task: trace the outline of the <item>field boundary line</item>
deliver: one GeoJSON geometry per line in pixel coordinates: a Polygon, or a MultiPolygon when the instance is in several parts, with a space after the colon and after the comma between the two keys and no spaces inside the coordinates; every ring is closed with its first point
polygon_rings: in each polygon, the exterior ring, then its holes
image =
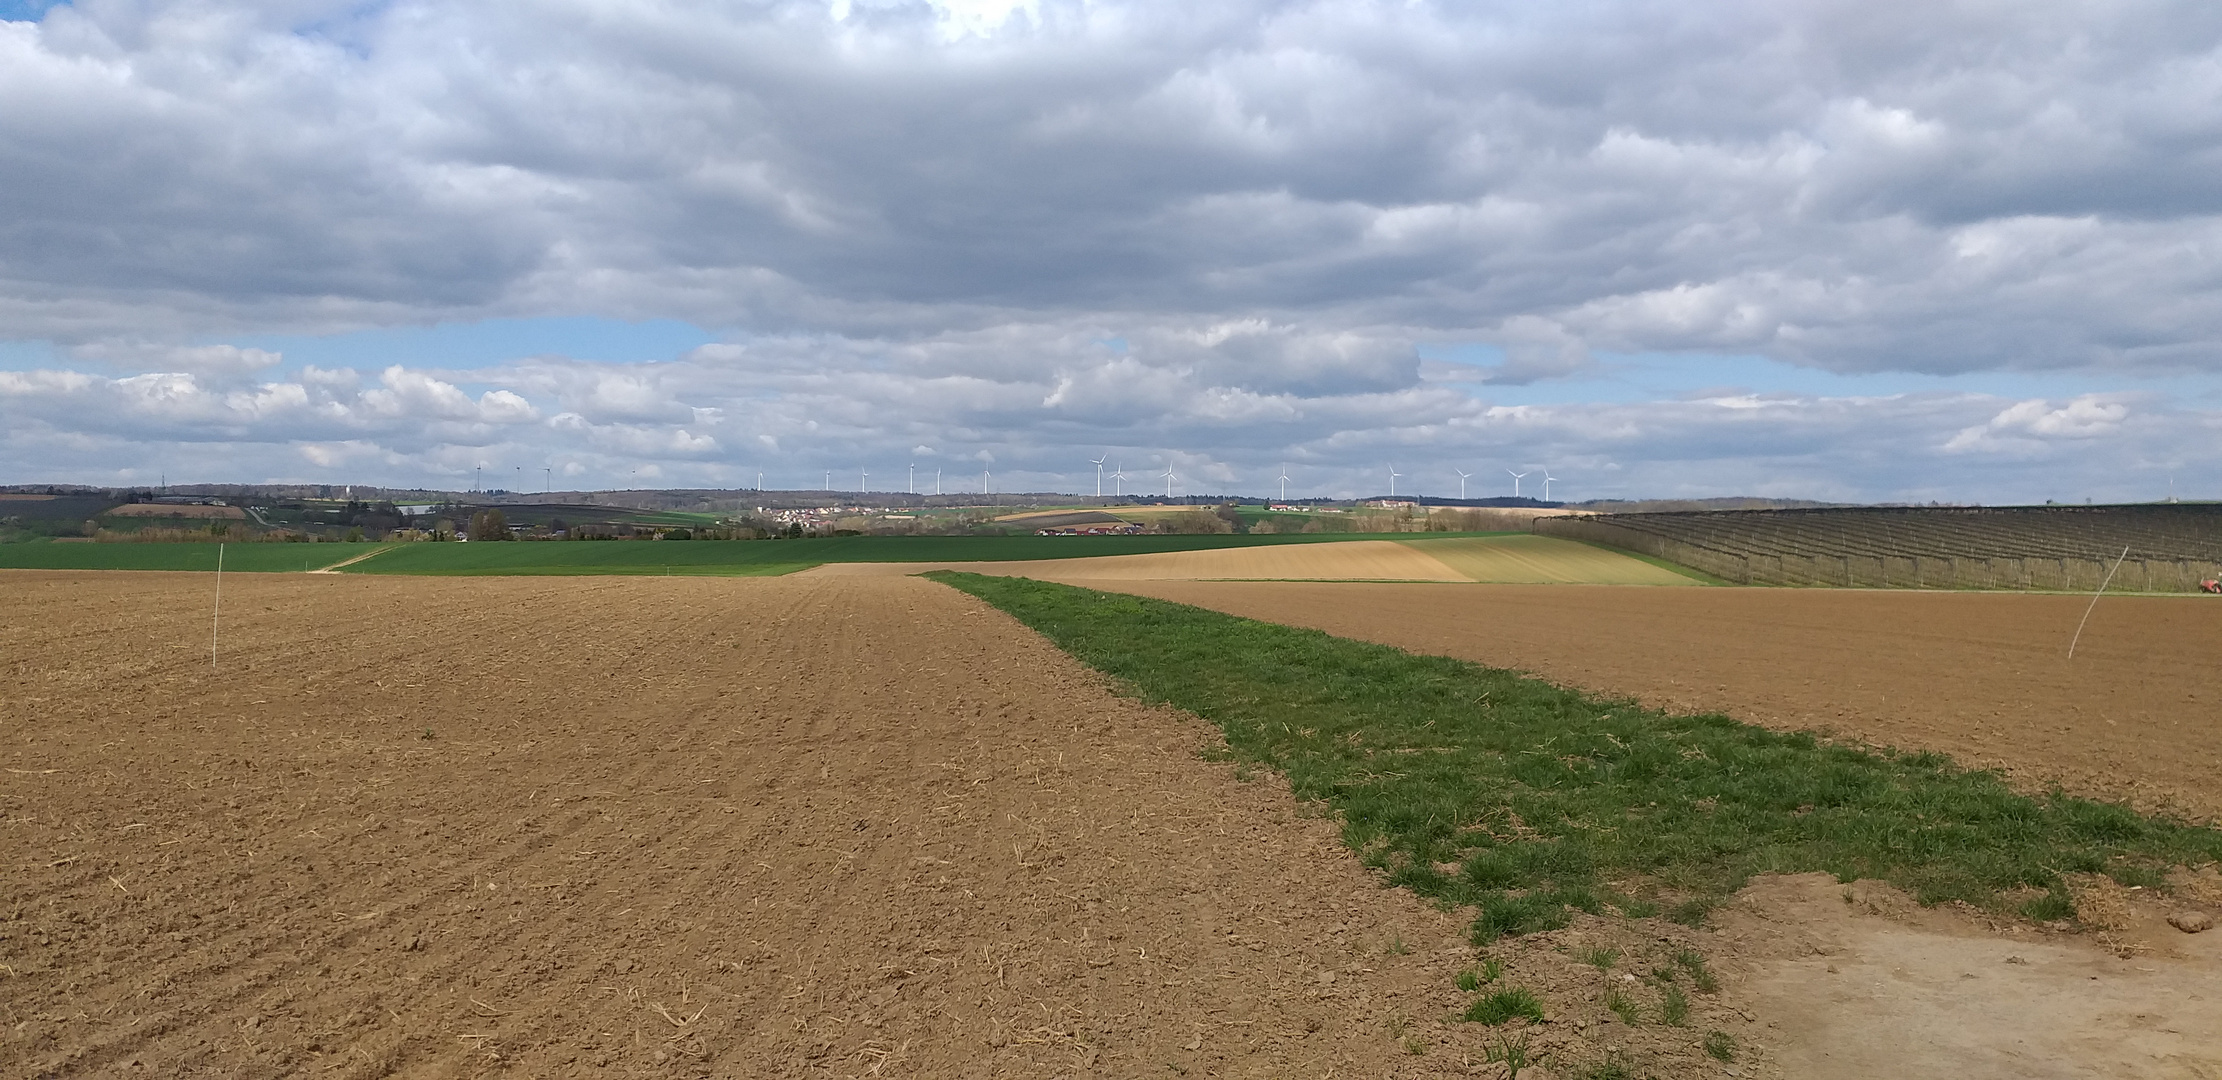
{"type": "Polygon", "coordinates": [[[393,549],[389,546],[356,555],[332,564],[305,572],[316,574],[337,574],[344,568],[363,562],[393,549]]]}

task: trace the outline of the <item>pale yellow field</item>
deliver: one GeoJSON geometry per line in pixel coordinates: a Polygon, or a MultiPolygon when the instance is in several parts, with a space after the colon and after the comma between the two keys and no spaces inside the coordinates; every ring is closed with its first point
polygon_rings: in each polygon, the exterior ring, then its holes
{"type": "Polygon", "coordinates": [[[164,504],[140,503],[122,505],[105,512],[107,516],[130,517],[168,517],[241,520],[246,518],[245,512],[238,507],[191,504],[164,504]]]}
{"type": "Polygon", "coordinates": [[[1621,554],[1554,537],[1517,535],[1410,540],[1405,542],[1473,581],[1492,583],[1543,584],[1573,583],[1647,585],[1695,585],[1696,579],[1621,554]]]}
{"type": "Polygon", "coordinates": [[[905,575],[945,569],[1082,584],[1092,581],[1191,581],[1220,580],[1477,582],[1539,584],[1571,583],[1689,585],[1695,580],[1625,556],[1558,538],[1518,535],[1401,541],[1367,540],[1035,561],[944,563],[827,564],[805,572],[809,576],[864,576],[905,575]]]}
{"type": "Polygon", "coordinates": [[[928,563],[830,563],[802,572],[802,576],[869,576],[910,575],[940,569],[1084,584],[1089,581],[1284,580],[1469,582],[1466,576],[1414,548],[1391,541],[1356,541],[1049,560],[928,563]]]}
{"type": "Polygon", "coordinates": [[[1000,564],[1012,575],[1059,581],[1114,580],[1354,580],[1462,582],[1470,580],[1459,571],[1410,546],[1392,541],[1354,541],[1350,542],[1269,546],[1000,564]]]}

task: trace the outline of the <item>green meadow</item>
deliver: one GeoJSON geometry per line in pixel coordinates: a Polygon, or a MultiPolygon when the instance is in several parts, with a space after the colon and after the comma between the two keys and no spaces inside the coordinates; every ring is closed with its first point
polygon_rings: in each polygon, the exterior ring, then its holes
{"type": "Polygon", "coordinates": [[[319,569],[388,546],[370,543],[82,543],[43,543],[0,544],[0,569],[214,571],[221,545],[225,572],[302,572],[319,569]]]}

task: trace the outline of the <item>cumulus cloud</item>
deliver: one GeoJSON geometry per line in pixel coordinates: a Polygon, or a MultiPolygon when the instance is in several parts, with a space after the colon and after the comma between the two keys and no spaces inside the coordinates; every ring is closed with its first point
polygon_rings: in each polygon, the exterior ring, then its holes
{"type": "Polygon", "coordinates": [[[189,346],[127,342],[100,341],[82,344],[69,351],[73,357],[95,361],[113,367],[185,373],[212,379],[251,375],[283,363],[283,354],[274,351],[223,344],[189,346]]]}
{"type": "Polygon", "coordinates": [[[1995,449],[2036,440],[2069,439],[2091,439],[2115,434],[2130,415],[2129,403],[2096,395],[2082,395],[2057,408],[2046,400],[2026,400],[2009,405],[1985,423],[1962,430],[1944,445],[1947,450],[1995,449]]]}
{"type": "MultiPolygon", "coordinates": [[[[1880,415],[1964,466],[2008,446],[2025,457],[2069,436],[2156,469],[2197,453],[2150,440],[2205,432],[2198,408],[1950,399],[1749,396],[1560,412],[1492,406],[1494,392],[1594,377],[1611,353],[1742,354],[1838,373],[2068,372],[2139,377],[2222,372],[2222,9],[2190,0],[2039,0],[2034,4],[1596,0],[1530,7],[1374,0],[986,0],[497,5],[80,1],[0,26],[0,336],[55,344],[84,370],[21,372],[0,383],[0,409],[52,436],[294,447],[270,461],[454,471],[505,446],[609,476],[642,466],[708,481],[748,476],[755,455],[940,453],[1018,462],[1054,447],[1112,445],[1230,479],[1279,461],[1422,447],[1496,454],[1506,432],[1559,440],[1533,452],[1617,465],[1663,430],[1767,455],[1786,476],[1859,472],[1880,415]],[[692,320],[726,339],[667,363],[620,365],[531,356],[468,373],[400,354],[353,370],[287,369],[282,355],[226,338],[576,314],[692,320]],[[1491,347],[1502,361],[1450,374],[1417,358],[1423,344],[1491,347]]],[[[1752,475],[1718,455],[1700,458],[1724,486],[1752,475]]]]}

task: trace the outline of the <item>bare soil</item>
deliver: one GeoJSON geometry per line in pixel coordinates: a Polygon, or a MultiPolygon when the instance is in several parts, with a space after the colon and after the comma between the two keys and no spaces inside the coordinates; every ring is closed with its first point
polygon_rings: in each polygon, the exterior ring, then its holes
{"type": "Polygon", "coordinates": [[[2074,792],[2202,821],[2222,821],[2222,602],[2210,597],[2105,597],[2094,608],[2071,662],[2065,655],[2088,596],[1799,589],[1697,589],[1210,582],[1095,582],[1067,579],[1430,653],[1534,672],[1559,683],[1627,696],[1669,709],[1719,712],[1771,727],[1828,731],[1878,744],[1946,752],[1965,764],[1999,768],[2032,789],[2057,783],[2074,792]]]}
{"type": "MultiPolygon", "coordinates": [[[[1112,696],[1101,678],[972,598],[918,579],[388,578],[264,574],[227,580],[220,652],[210,665],[208,575],[11,571],[0,582],[0,1074],[28,1076],[1499,1076],[1483,1058],[1502,1031],[1457,1021],[1466,919],[1382,887],[1276,779],[1206,760],[1217,737],[1200,720],[1112,696]]],[[[2109,941],[2031,931],[2021,943],[1956,912],[1923,912],[1863,883],[1848,905],[1822,880],[1755,884],[1711,931],[1582,916],[1566,929],[1491,947],[1510,984],[1537,991],[1551,1020],[1524,1033],[1549,1064],[1521,1076],[1562,1080],[1608,1058],[1652,1077],[2214,1076],[2213,971],[2222,933],[2181,936],[2133,901],[2109,941]],[[1695,947],[1723,976],[1719,995],[1695,994],[1688,1028],[1662,1025],[1656,988],[1625,980],[1695,947]],[[1704,1058],[1696,1044],[1715,1029],[1737,1040],[1733,1066],[1704,1058]],[[1644,1011],[1633,1028],[1603,1006],[1617,989],[1644,1011]],[[2046,1069],[2020,1068],[2016,1040],[2038,1039],[2046,1069]],[[1597,946],[1620,950],[1609,972],[1574,959],[1597,946]]],[[[1555,590],[1548,594],[1685,595],[1713,590],[1555,590]]],[[[2212,872],[2182,890],[2222,906],[2212,872]]]]}
{"type": "Polygon", "coordinates": [[[1923,1080],[2065,1080],[2100,1077],[2122,1080],[2211,1080],[2222,1075],[2222,934],[2184,935],[2145,915],[2123,928],[2125,949],[2104,951],[2085,939],[2048,934],[2020,924],[1989,927],[1961,912],[1921,909],[1900,893],[1870,881],[1845,887],[1824,873],[1760,880],[1714,917],[1725,955],[1736,957],[1744,999],[1767,1028],[1785,1073],[1810,1080],[1867,1080],[1876,1076],[1923,1080]]]}
{"type": "MultiPolygon", "coordinates": [[[[1495,1030],[1455,1021],[1466,919],[1380,886],[1280,784],[1203,758],[1216,739],[1200,720],[1110,696],[1101,678],[978,601],[924,580],[244,576],[225,581],[221,647],[211,665],[209,575],[0,571],[0,1074],[15,1076],[1472,1076],[1495,1030]]],[[[1696,1027],[1597,1033],[1596,975],[1538,939],[1504,952],[1511,980],[1541,993],[1553,1018],[1533,1043],[1566,1070],[1615,1049],[1659,1076],[1712,1075],[1694,1043],[1706,1026],[1750,1026],[1723,1001],[1699,1000],[1696,1027]]]]}

